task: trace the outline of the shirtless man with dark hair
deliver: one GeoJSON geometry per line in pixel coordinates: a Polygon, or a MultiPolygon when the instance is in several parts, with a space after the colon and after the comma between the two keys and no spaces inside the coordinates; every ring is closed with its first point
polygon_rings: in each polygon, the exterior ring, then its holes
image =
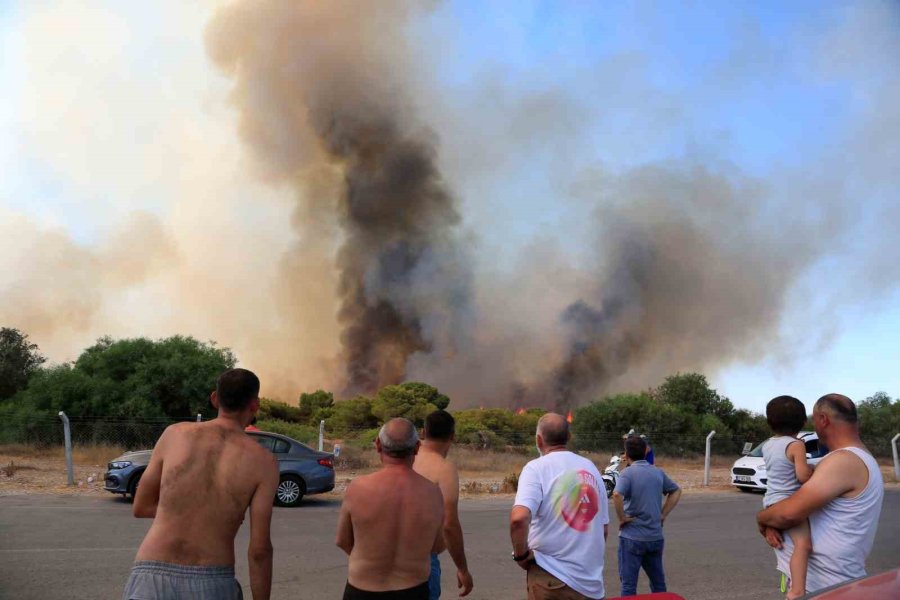
{"type": "Polygon", "coordinates": [[[347,600],[388,597],[394,600],[429,600],[430,556],[443,546],[443,499],[437,485],[413,471],[412,465],[420,444],[415,428],[409,420],[397,418],[390,421],[383,426],[375,442],[383,467],[376,473],[354,479],[346,491],[339,518],[336,544],[349,555],[348,579],[343,598],[347,600]]]}
{"type": "Polygon", "coordinates": [[[218,418],[204,423],[178,423],[167,428],[155,446],[149,465],[142,478],[133,506],[134,516],[155,519],[137,553],[135,564],[125,589],[123,600],[170,600],[186,598],[205,600],[240,600],[242,589],[234,577],[234,539],[249,506],[250,512],[249,572],[253,600],[268,600],[270,596],[273,550],[269,534],[274,496],[279,480],[279,470],[274,456],[243,432],[259,408],[259,379],[246,369],[233,369],[221,374],[210,400],[218,410],[218,418]]]}
{"type": "Polygon", "coordinates": [[[441,571],[439,553],[447,549],[457,568],[457,581],[460,597],[468,596],[473,587],[473,580],[468,568],[464,547],[463,533],[458,511],[459,489],[459,480],[457,468],[447,457],[455,436],[455,420],[451,414],[443,410],[437,410],[427,416],[425,422],[425,440],[414,461],[413,468],[416,472],[438,485],[442,493],[444,505],[443,543],[438,553],[431,556],[431,575],[429,579],[430,600],[438,600],[441,595],[441,571]]]}

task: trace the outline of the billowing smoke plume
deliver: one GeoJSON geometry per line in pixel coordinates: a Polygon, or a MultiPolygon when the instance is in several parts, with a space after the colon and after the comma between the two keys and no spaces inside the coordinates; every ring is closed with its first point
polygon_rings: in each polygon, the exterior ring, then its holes
{"type": "MultiPolygon", "coordinates": [[[[553,368],[543,389],[558,407],[568,407],[608,390],[624,377],[636,375],[649,366],[652,372],[665,373],[718,362],[726,357],[761,357],[780,345],[777,331],[790,286],[821,250],[818,240],[830,233],[819,224],[817,229],[792,211],[784,210],[785,225],[778,226],[765,216],[767,202],[752,182],[735,175],[716,174],[697,167],[671,165],[636,170],[617,177],[603,177],[602,207],[596,211],[593,284],[560,313],[559,324],[566,344],[561,363],[553,368]]],[[[626,382],[640,388],[641,379],[626,382]]]]}
{"type": "Polygon", "coordinates": [[[305,185],[296,175],[319,161],[340,170],[342,180],[332,198],[342,239],[335,260],[339,272],[338,311],[348,392],[371,392],[384,385],[403,381],[410,354],[436,351],[439,322],[453,321],[453,313],[466,305],[468,280],[456,261],[459,253],[452,238],[459,216],[437,166],[435,142],[431,133],[417,126],[402,76],[404,49],[385,41],[404,24],[404,10],[384,3],[296,3],[240,2],[221,12],[209,26],[209,48],[218,65],[235,79],[235,102],[241,113],[242,132],[275,176],[305,185]],[[304,140],[311,147],[298,152],[290,148],[304,140]]]}
{"type": "Polygon", "coordinates": [[[471,52],[469,35],[420,34],[425,12],[402,2],[236,0],[207,14],[201,4],[162,0],[165,36],[124,8],[76,3],[27,4],[21,33],[24,82],[19,102],[0,102],[0,125],[6,126],[5,105],[20,107],[14,126],[26,158],[50,174],[47,192],[73,196],[44,206],[42,198],[15,198],[0,216],[0,324],[24,328],[54,360],[69,360],[98,336],[188,334],[232,347],[244,366],[260,372],[265,394],[290,400],[320,386],[344,396],[408,378],[429,381],[454,398],[454,406],[571,406],[612,391],[645,389],[669,374],[795,354],[795,344],[825,338],[836,307],[881,300],[897,289],[898,263],[894,258],[900,93],[896,7],[875,4],[836,11],[833,22],[784,36],[789,51],[749,31],[735,31],[734,54],[696,80],[697,90],[658,89],[640,51],[601,57],[589,73],[568,71],[547,54],[547,76],[477,64],[477,73],[438,77],[444,57],[471,52]],[[759,97],[761,82],[799,79],[811,90],[820,84],[854,91],[828,139],[784,138],[760,163],[791,154],[785,165],[732,165],[726,140],[734,123],[704,127],[709,111],[759,97]],[[158,52],[158,39],[179,40],[158,52]]]}
{"type": "MultiPolygon", "coordinates": [[[[0,265],[4,274],[0,278],[0,287],[3,291],[0,315],[9,326],[15,326],[39,338],[55,335],[61,336],[88,331],[101,308],[103,295],[140,286],[143,282],[179,260],[172,241],[163,230],[157,218],[148,214],[136,213],[115,233],[96,247],[86,247],[77,243],[58,228],[42,228],[27,219],[0,211],[0,265]]],[[[122,304],[117,309],[122,319],[127,319],[128,305],[122,304]]]]}

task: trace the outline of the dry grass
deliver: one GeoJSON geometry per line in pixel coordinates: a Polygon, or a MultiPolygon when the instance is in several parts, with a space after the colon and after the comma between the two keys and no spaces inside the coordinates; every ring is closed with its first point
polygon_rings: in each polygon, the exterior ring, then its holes
{"type": "Polygon", "coordinates": [[[517,451],[488,451],[475,449],[462,446],[452,448],[448,458],[456,465],[461,477],[486,474],[500,474],[505,475],[512,472],[518,473],[533,456],[517,451]]]}
{"type": "Polygon", "coordinates": [[[357,471],[375,469],[379,464],[376,452],[371,448],[360,448],[348,445],[341,448],[340,456],[335,459],[335,469],[340,470],[357,471]]]}

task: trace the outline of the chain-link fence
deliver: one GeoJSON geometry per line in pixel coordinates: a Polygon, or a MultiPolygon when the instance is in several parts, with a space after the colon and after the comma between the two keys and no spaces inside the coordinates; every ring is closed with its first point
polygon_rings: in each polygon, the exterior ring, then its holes
{"type": "MultiPolygon", "coordinates": [[[[133,419],[121,417],[87,417],[69,416],[72,447],[89,446],[105,446],[118,447],[126,450],[151,449],[167,426],[178,421],[167,419],[133,419]]],[[[23,416],[11,417],[0,425],[0,444],[17,444],[44,448],[64,445],[64,430],[62,421],[58,418],[43,416],[23,416]]]]}
{"type": "MultiPolygon", "coordinates": [[[[169,419],[137,419],[122,417],[91,417],[69,416],[73,446],[113,446],[128,450],[152,448],[166,427],[178,421],[169,419]]],[[[42,415],[20,415],[4,420],[0,425],[0,444],[19,444],[40,447],[62,446],[64,442],[62,421],[58,418],[42,415]]],[[[534,447],[534,430],[494,430],[486,429],[477,431],[459,431],[456,443],[473,450],[490,451],[525,451],[534,447]]],[[[656,455],[680,458],[694,458],[704,455],[707,433],[688,434],[660,431],[641,431],[647,438],[656,455]]],[[[585,431],[574,427],[572,446],[574,450],[602,454],[610,454],[622,452],[625,432],[585,431]]],[[[326,420],[324,431],[324,447],[331,450],[336,442],[345,446],[370,447],[378,432],[377,428],[355,429],[340,429],[332,427],[326,420]]],[[[258,424],[262,430],[283,434],[313,446],[318,444],[318,427],[277,421],[263,421],[258,424]]],[[[711,439],[711,454],[718,456],[738,456],[748,447],[755,447],[765,440],[718,434],[711,439]]],[[[892,455],[891,439],[864,437],[863,441],[876,456],[886,458],[892,455]]]]}

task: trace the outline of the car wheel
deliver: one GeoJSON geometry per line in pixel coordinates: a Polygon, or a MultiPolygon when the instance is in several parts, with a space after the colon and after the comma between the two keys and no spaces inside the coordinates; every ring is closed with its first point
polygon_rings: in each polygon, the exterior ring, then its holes
{"type": "Polygon", "coordinates": [[[306,490],[305,482],[299,477],[294,475],[282,475],[276,493],[275,500],[275,504],[279,506],[290,507],[298,506],[301,502],[306,490]]]}
{"type": "Polygon", "coordinates": [[[607,496],[609,499],[612,495],[615,487],[612,481],[608,480],[604,480],[605,487],[607,496]]]}
{"type": "Polygon", "coordinates": [[[135,499],[139,483],[144,471],[141,471],[133,475],[129,483],[128,490],[128,494],[133,502],[134,498],[135,499]]]}

